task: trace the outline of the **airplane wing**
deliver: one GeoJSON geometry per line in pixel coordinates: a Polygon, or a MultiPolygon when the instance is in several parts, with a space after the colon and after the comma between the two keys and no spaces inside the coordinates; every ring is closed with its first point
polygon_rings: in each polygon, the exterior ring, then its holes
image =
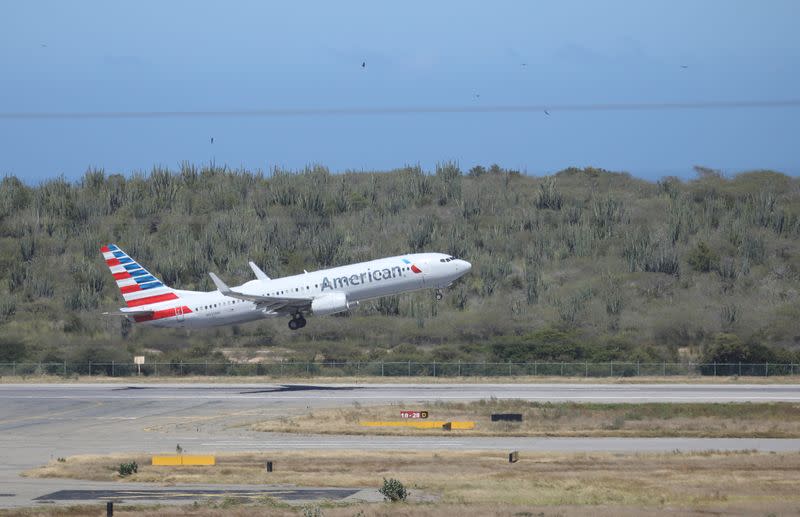
{"type": "Polygon", "coordinates": [[[221,294],[230,297],[252,302],[260,308],[270,311],[282,313],[292,313],[310,309],[313,298],[263,296],[238,292],[231,289],[218,277],[213,272],[209,272],[209,275],[221,294]]]}
{"type": "Polygon", "coordinates": [[[254,262],[250,261],[248,264],[253,271],[258,280],[270,280],[270,276],[269,278],[254,262]]]}

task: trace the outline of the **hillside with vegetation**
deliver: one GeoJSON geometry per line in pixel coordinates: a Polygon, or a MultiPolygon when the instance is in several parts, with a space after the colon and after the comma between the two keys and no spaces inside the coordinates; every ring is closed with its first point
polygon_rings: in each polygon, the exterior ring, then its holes
{"type": "Polygon", "coordinates": [[[0,361],[126,361],[142,353],[161,360],[223,359],[250,360],[482,360],[495,361],[572,360],[642,360],[799,361],[800,344],[800,180],[772,171],[755,171],[730,178],[700,167],[695,180],[667,178],[655,183],[600,169],[568,169],[548,177],[531,177],[495,166],[464,171],[447,162],[428,174],[415,166],[392,171],[331,174],[322,166],[296,172],[275,170],[269,174],[187,165],[174,172],[155,167],[149,174],[119,175],[91,169],[77,183],[58,178],[31,186],[10,175],[0,181],[0,361]],[[143,328],[101,313],[122,306],[121,296],[98,251],[106,242],[118,244],[173,288],[213,290],[207,273],[214,270],[232,286],[252,278],[246,261],[253,260],[273,277],[379,257],[421,251],[442,251],[470,261],[474,268],[437,303],[431,291],[378,299],[341,316],[312,318],[306,328],[292,333],[283,318],[218,329],[192,331],[143,328]]]}

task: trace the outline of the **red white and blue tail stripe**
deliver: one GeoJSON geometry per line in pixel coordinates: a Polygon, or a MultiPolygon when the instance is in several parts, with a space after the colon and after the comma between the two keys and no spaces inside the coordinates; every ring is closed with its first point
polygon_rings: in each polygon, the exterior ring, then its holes
{"type": "Polygon", "coordinates": [[[137,307],[172,300],[179,299],[177,292],[166,286],[158,279],[114,244],[110,244],[100,249],[107,264],[116,281],[119,288],[128,307],[137,307]]]}

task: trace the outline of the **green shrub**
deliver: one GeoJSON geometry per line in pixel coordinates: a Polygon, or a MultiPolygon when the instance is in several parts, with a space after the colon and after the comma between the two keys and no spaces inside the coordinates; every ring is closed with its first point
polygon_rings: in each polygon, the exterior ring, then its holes
{"type": "Polygon", "coordinates": [[[13,336],[4,336],[0,338],[0,362],[10,363],[11,362],[18,362],[25,358],[27,352],[25,343],[21,338],[13,336]]]}
{"type": "Polygon", "coordinates": [[[686,260],[693,269],[699,272],[708,272],[712,270],[717,263],[718,259],[717,255],[710,248],[705,242],[701,241],[694,250],[693,249],[686,260]]]}
{"type": "Polygon", "coordinates": [[[134,474],[138,472],[138,464],[134,461],[127,463],[122,463],[119,465],[118,472],[120,476],[125,477],[134,474]]]}
{"type": "Polygon", "coordinates": [[[740,363],[761,363],[770,361],[774,361],[774,351],[762,345],[754,343],[744,343],[736,334],[718,333],[711,344],[705,348],[702,358],[702,362],[707,363],[725,363],[729,364],[740,363]]]}
{"type": "Polygon", "coordinates": [[[555,179],[551,177],[547,177],[539,186],[539,189],[535,204],[537,208],[542,209],[560,210],[563,204],[563,197],[559,190],[557,189],[555,179]]]}
{"type": "Polygon", "coordinates": [[[308,506],[303,508],[303,517],[324,517],[324,514],[320,506],[308,506]]]}
{"type": "Polygon", "coordinates": [[[385,500],[393,502],[404,501],[408,498],[409,493],[401,482],[393,478],[388,479],[384,478],[382,487],[378,491],[384,496],[385,500]]]}

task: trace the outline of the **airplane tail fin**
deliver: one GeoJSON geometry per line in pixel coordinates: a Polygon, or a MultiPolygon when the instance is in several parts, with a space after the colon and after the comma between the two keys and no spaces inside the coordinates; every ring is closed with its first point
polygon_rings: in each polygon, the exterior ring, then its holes
{"type": "Polygon", "coordinates": [[[114,244],[103,246],[100,250],[111,272],[114,277],[128,307],[136,307],[171,300],[178,299],[179,295],[175,290],[167,286],[114,244]]]}

